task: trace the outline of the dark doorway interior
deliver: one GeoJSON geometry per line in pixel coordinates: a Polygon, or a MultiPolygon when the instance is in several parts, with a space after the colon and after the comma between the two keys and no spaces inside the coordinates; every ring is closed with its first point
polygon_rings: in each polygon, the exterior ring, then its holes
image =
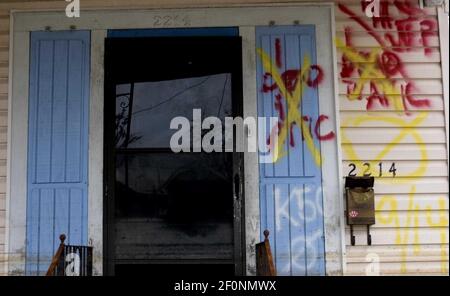
{"type": "Polygon", "coordinates": [[[166,277],[183,279],[190,278],[209,278],[230,277],[235,274],[235,268],[233,264],[121,264],[115,266],[115,275],[120,276],[129,276],[152,275],[156,277],[166,277]]]}
{"type": "Polygon", "coordinates": [[[170,138],[176,130],[170,130],[170,122],[174,117],[181,116],[188,118],[192,128],[193,109],[201,109],[202,117],[214,116],[220,118],[223,124],[225,116],[241,116],[242,87],[241,82],[241,41],[239,37],[154,37],[150,38],[107,38],[105,46],[105,260],[106,274],[152,273],[157,270],[171,274],[192,272],[223,275],[242,272],[240,196],[232,182],[240,182],[241,168],[240,154],[220,152],[173,153],[170,148],[170,138]]]}

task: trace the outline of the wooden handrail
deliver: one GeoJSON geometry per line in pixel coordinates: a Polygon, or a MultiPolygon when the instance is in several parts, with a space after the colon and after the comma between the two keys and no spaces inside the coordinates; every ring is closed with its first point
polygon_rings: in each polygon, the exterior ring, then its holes
{"type": "Polygon", "coordinates": [[[263,233],[264,233],[265,238],[263,242],[256,244],[256,276],[276,276],[276,270],[274,264],[269,241],[268,237],[270,232],[266,229],[263,233]]]}
{"type": "Polygon", "coordinates": [[[64,243],[64,242],[66,238],[65,234],[61,234],[59,238],[60,238],[60,242],[61,241],[57,251],[54,256],[53,255],[52,261],[46,274],[46,276],[54,276],[55,270],[57,266],[60,259],[62,252],[63,254],[65,244],[64,243]]]}

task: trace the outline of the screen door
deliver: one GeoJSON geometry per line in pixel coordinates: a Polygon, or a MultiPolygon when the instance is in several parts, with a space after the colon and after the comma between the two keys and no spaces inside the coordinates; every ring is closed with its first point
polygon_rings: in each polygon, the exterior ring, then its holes
{"type": "MultiPolygon", "coordinates": [[[[242,167],[239,153],[224,152],[225,144],[223,140],[223,152],[193,152],[192,136],[195,128],[194,112],[199,112],[202,120],[211,116],[218,118],[224,127],[224,118],[240,116],[242,96],[241,75],[241,41],[239,37],[173,37],[107,38],[105,48],[105,190],[106,267],[108,274],[124,274],[153,272],[185,275],[192,274],[241,274],[241,224],[240,187],[242,167]],[[190,152],[175,153],[171,150],[170,141],[177,129],[170,129],[171,121],[177,117],[185,117],[190,124],[190,152]]],[[[202,129],[201,135],[207,134],[208,129],[202,129]]]]}

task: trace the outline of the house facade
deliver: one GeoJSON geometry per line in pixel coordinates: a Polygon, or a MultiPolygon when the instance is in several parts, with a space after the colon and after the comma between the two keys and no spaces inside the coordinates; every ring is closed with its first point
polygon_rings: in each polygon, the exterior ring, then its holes
{"type": "Polygon", "coordinates": [[[137,269],[151,270],[152,266],[181,266],[230,274],[256,275],[256,244],[264,239],[263,231],[267,229],[278,275],[448,275],[449,173],[448,167],[449,83],[448,1],[391,0],[371,1],[264,1],[216,0],[168,1],[123,0],[37,1],[1,0],[0,5],[0,275],[44,275],[64,233],[70,245],[92,245],[94,275],[125,274],[137,269]],[[347,218],[359,213],[346,211],[345,178],[355,176],[374,177],[375,225],[348,227],[347,218]],[[248,144],[241,152],[206,132],[214,125],[227,125],[227,119],[242,118],[241,129],[248,144]],[[173,133],[183,131],[183,122],[190,123],[187,143],[175,141],[182,152],[173,153],[173,133]],[[250,149],[252,142],[267,153],[250,149]],[[276,118],[276,123],[258,120],[276,118]],[[205,146],[213,142],[212,152],[205,146]]]}

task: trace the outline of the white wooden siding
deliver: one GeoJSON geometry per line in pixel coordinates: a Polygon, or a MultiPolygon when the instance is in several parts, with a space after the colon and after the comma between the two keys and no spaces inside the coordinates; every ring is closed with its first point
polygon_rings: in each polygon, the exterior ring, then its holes
{"type": "MultiPolygon", "coordinates": [[[[370,82],[365,83],[361,93],[361,100],[350,100],[346,94],[349,81],[358,82],[361,74],[355,71],[346,77],[339,76],[339,94],[343,159],[342,167],[344,176],[348,175],[351,169],[350,164],[355,164],[357,174],[361,175],[364,169],[363,163],[368,162],[372,165],[371,172],[378,177],[378,163],[382,162],[383,166],[388,168],[394,161],[397,169],[397,175],[394,179],[386,170],[381,178],[376,178],[375,190],[376,194],[376,224],[371,227],[372,246],[367,246],[365,227],[355,228],[356,246],[350,246],[350,231],[346,228],[346,274],[351,275],[378,274],[393,275],[414,274],[418,275],[433,274],[448,274],[448,208],[448,170],[441,61],[439,49],[439,38],[437,34],[428,40],[432,51],[426,55],[423,46],[415,46],[404,52],[396,52],[392,47],[388,48],[399,57],[403,66],[403,73],[397,72],[388,77],[396,83],[396,91],[388,90],[386,95],[399,95],[401,86],[409,82],[416,87],[411,93],[415,99],[428,99],[430,104],[427,108],[409,106],[408,112],[389,111],[381,109],[367,111],[367,99],[371,93],[370,82]],[[399,141],[398,137],[402,132],[406,133],[399,141]],[[423,120],[413,121],[422,115],[423,120]]],[[[349,30],[352,48],[357,51],[370,52],[380,47],[378,41],[361,26],[336,6],[336,36],[345,41],[345,29],[349,30]]],[[[359,3],[345,5],[365,22],[383,39],[387,32],[398,38],[395,24],[390,28],[375,27],[370,19],[365,16],[359,3]]],[[[390,1],[389,14],[395,22],[408,17],[390,1]]],[[[419,16],[419,20],[425,20],[437,23],[437,11],[433,8],[425,8],[425,16],[419,16]]],[[[379,86],[387,77],[381,72],[368,78],[379,86]]],[[[339,72],[346,66],[342,62],[344,48],[337,47],[339,72]]],[[[420,35],[420,22],[412,22],[411,27],[411,34],[416,37],[420,35]]],[[[378,67],[373,62],[355,67],[378,67]]]]}
{"type": "MultiPolygon", "coordinates": [[[[366,110],[367,99],[368,95],[362,95],[362,100],[348,100],[346,94],[339,94],[340,111],[361,111],[366,110]]],[[[444,108],[444,103],[442,95],[427,95],[426,97],[430,102],[430,106],[428,111],[441,111],[443,114],[444,108]]],[[[410,111],[414,111],[416,110],[420,111],[423,109],[411,106],[410,111]]],[[[378,112],[378,110],[374,110],[371,112],[378,112]]]]}
{"type": "MultiPolygon", "coordinates": [[[[389,157],[394,160],[416,160],[420,156],[420,152],[415,144],[399,144],[389,153],[389,157]]],[[[428,160],[446,160],[446,148],[445,144],[427,144],[428,160]]],[[[353,148],[358,156],[363,159],[370,159],[374,153],[373,148],[374,144],[360,144],[356,147],[353,148]]],[[[347,155],[343,155],[343,160],[355,160],[351,156],[347,155]]],[[[345,143],[341,145],[343,149],[348,149],[347,147],[352,145],[350,144],[345,144],[345,143]]]]}

